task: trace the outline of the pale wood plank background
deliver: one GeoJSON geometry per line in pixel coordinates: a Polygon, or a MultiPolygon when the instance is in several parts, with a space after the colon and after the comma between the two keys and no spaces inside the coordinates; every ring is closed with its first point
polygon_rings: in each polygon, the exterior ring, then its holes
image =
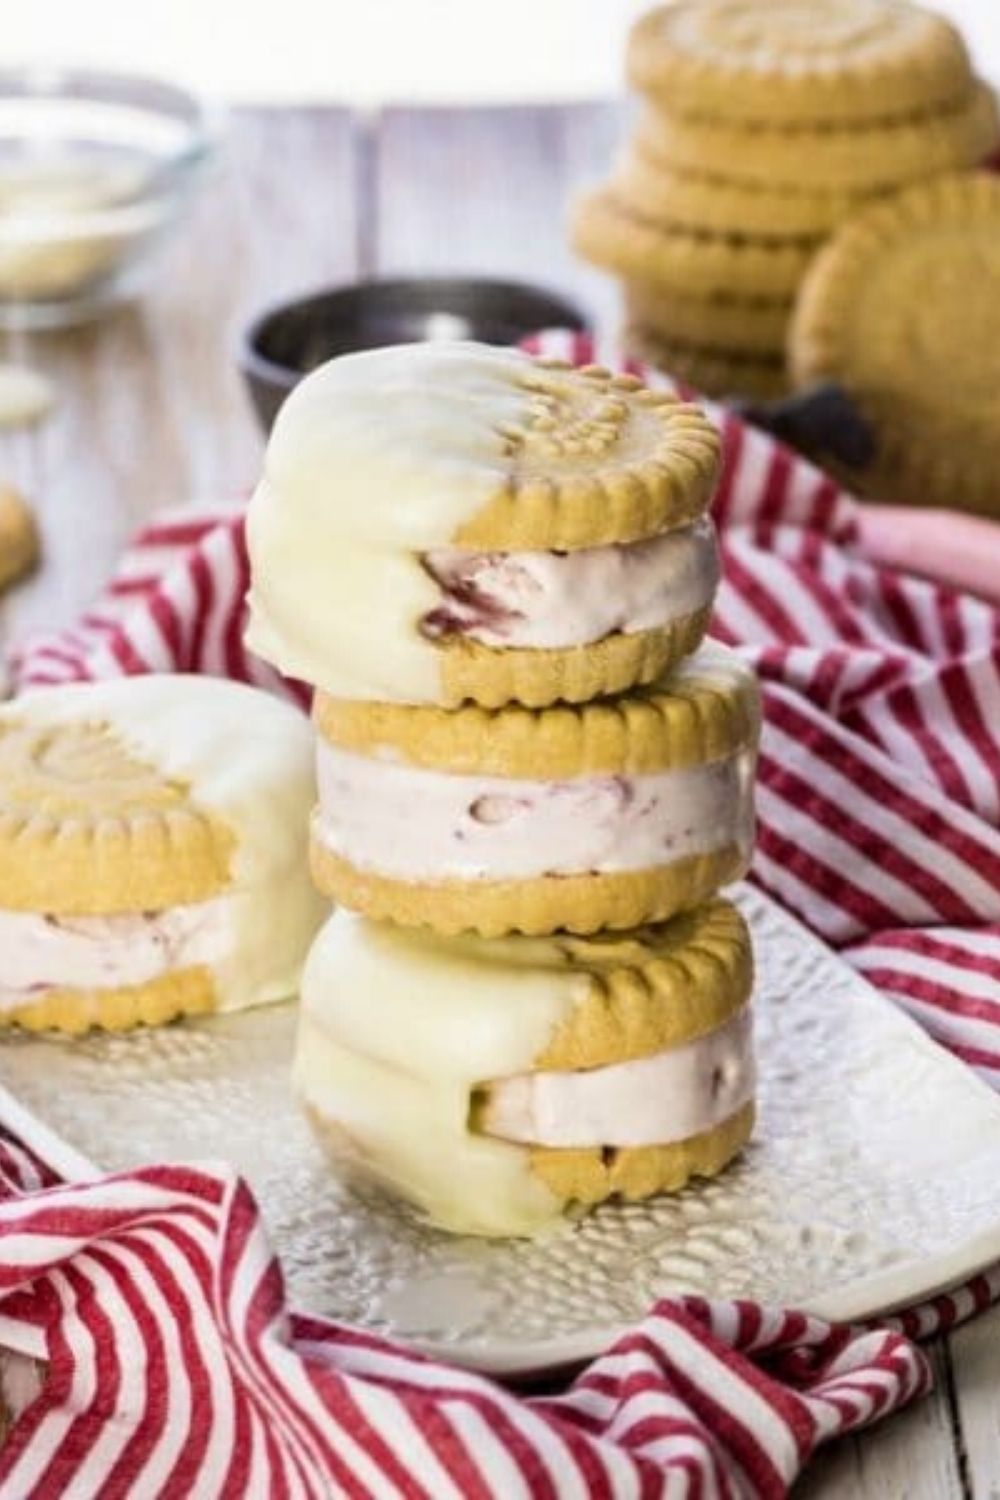
{"type": "MultiPolygon", "coordinates": [[[[563,230],[571,193],[605,170],[621,120],[615,106],[406,110],[356,117],[335,109],[256,112],[237,116],[228,150],[182,238],[172,248],[153,291],[138,305],[91,327],[64,334],[0,339],[0,357],[25,357],[57,380],[59,408],[38,432],[0,436],[0,476],[21,485],[35,503],[44,530],[45,569],[0,604],[0,633],[7,642],[25,630],[65,623],[90,600],[136,523],[160,505],[231,497],[253,484],[263,447],[233,363],[238,336],[248,317],[266,301],[359,274],[435,271],[478,271],[520,277],[565,290],[605,320],[615,307],[610,286],[572,261],[563,230]]],[[[998,1311],[942,1341],[933,1349],[937,1391],[905,1414],[823,1454],[798,1489],[812,1500],[849,1496],[864,1500],[939,1500],[1000,1495],[1000,1322],[998,1311]]]]}

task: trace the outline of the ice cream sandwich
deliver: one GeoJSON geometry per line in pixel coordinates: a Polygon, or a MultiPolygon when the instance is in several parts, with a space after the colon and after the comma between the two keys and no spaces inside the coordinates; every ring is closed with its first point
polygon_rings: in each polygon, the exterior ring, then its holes
{"type": "Polygon", "coordinates": [[[692,908],[747,871],[753,835],[753,781],[759,725],[759,697],[755,676],[731,650],[708,642],[666,680],[611,700],[536,710],[513,706],[491,711],[471,706],[452,711],[352,702],[316,695],[319,800],[312,831],[312,868],[317,883],[332,899],[367,915],[451,933],[472,930],[484,935],[629,928],[692,908]]]}
{"type": "Polygon", "coordinates": [[[337,698],[434,705],[579,702],[653,680],[697,647],[708,624],[718,573],[714,533],[706,514],[718,470],[720,442],[701,410],[627,376],[475,344],[430,343],[361,353],[334,360],[307,377],[284,403],[270,439],[263,477],[249,508],[248,533],[253,575],[248,642],[261,657],[337,698]]]}
{"type": "Polygon", "coordinates": [[[307,879],[306,827],[315,790],[309,725],[293,708],[249,687],[204,677],[152,676],[39,690],[0,708],[0,1024],[78,1033],[94,1027],[118,1030],[215,1010],[231,1010],[286,997],[295,991],[306,950],[327,909],[307,879]]]}
{"type": "Polygon", "coordinates": [[[305,966],[294,1078],[296,1089],[324,1143],[347,1173],[373,1179],[415,1205],[433,1223],[452,1232],[499,1236],[532,1234],[557,1222],[565,1210],[615,1197],[642,1199],[719,1173],[750,1138],[754,1114],[754,1065],[749,1007],[753,971],[749,935],[735,906],[718,899],[672,921],[617,935],[446,939],[338,912],[322,931],[305,966]]]}

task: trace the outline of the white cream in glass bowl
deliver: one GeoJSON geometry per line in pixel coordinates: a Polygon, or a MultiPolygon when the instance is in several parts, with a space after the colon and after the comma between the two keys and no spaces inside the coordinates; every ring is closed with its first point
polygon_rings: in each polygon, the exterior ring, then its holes
{"type": "Polygon", "coordinates": [[[57,326],[85,318],[142,289],[158,246],[179,219],[220,135],[218,115],[185,90],[153,79],[90,71],[35,67],[0,70],[0,325],[11,327],[57,326]]]}

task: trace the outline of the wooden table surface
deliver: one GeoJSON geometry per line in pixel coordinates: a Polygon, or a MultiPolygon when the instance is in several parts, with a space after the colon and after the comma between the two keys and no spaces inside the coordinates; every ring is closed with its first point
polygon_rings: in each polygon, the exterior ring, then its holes
{"type": "MultiPolygon", "coordinates": [[[[0,602],[0,628],[6,643],[26,630],[68,623],[101,584],[130,532],[157,506],[233,496],[255,482],[263,446],[234,365],[235,346],[244,323],[261,305],[284,295],[362,275],[436,271],[477,272],[524,277],[576,295],[602,320],[615,305],[610,285],[574,262],[565,242],[565,206],[570,193],[605,170],[621,127],[620,109],[610,104],[572,107],[394,110],[373,117],[326,109],[244,113],[235,117],[225,156],[143,302],[71,333],[0,337],[0,358],[27,358],[57,382],[59,405],[39,430],[0,437],[0,478],[16,482],[33,500],[42,526],[46,563],[35,579],[0,602]]],[[[934,1345],[935,1394],[869,1434],[826,1449],[798,1489],[800,1495],[912,1500],[1000,1497],[1000,1309],[934,1345]]]]}

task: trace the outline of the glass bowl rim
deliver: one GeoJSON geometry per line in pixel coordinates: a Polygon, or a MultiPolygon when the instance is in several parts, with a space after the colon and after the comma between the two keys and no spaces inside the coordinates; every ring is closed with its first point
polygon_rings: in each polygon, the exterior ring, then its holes
{"type": "MultiPolygon", "coordinates": [[[[165,152],[154,176],[162,183],[197,166],[213,153],[225,132],[225,111],[219,102],[164,76],[71,64],[32,61],[0,66],[0,105],[15,100],[79,100],[141,110],[175,121],[185,129],[185,138],[174,150],[165,152]]],[[[54,138],[70,141],[75,137],[69,132],[54,138]]]]}

